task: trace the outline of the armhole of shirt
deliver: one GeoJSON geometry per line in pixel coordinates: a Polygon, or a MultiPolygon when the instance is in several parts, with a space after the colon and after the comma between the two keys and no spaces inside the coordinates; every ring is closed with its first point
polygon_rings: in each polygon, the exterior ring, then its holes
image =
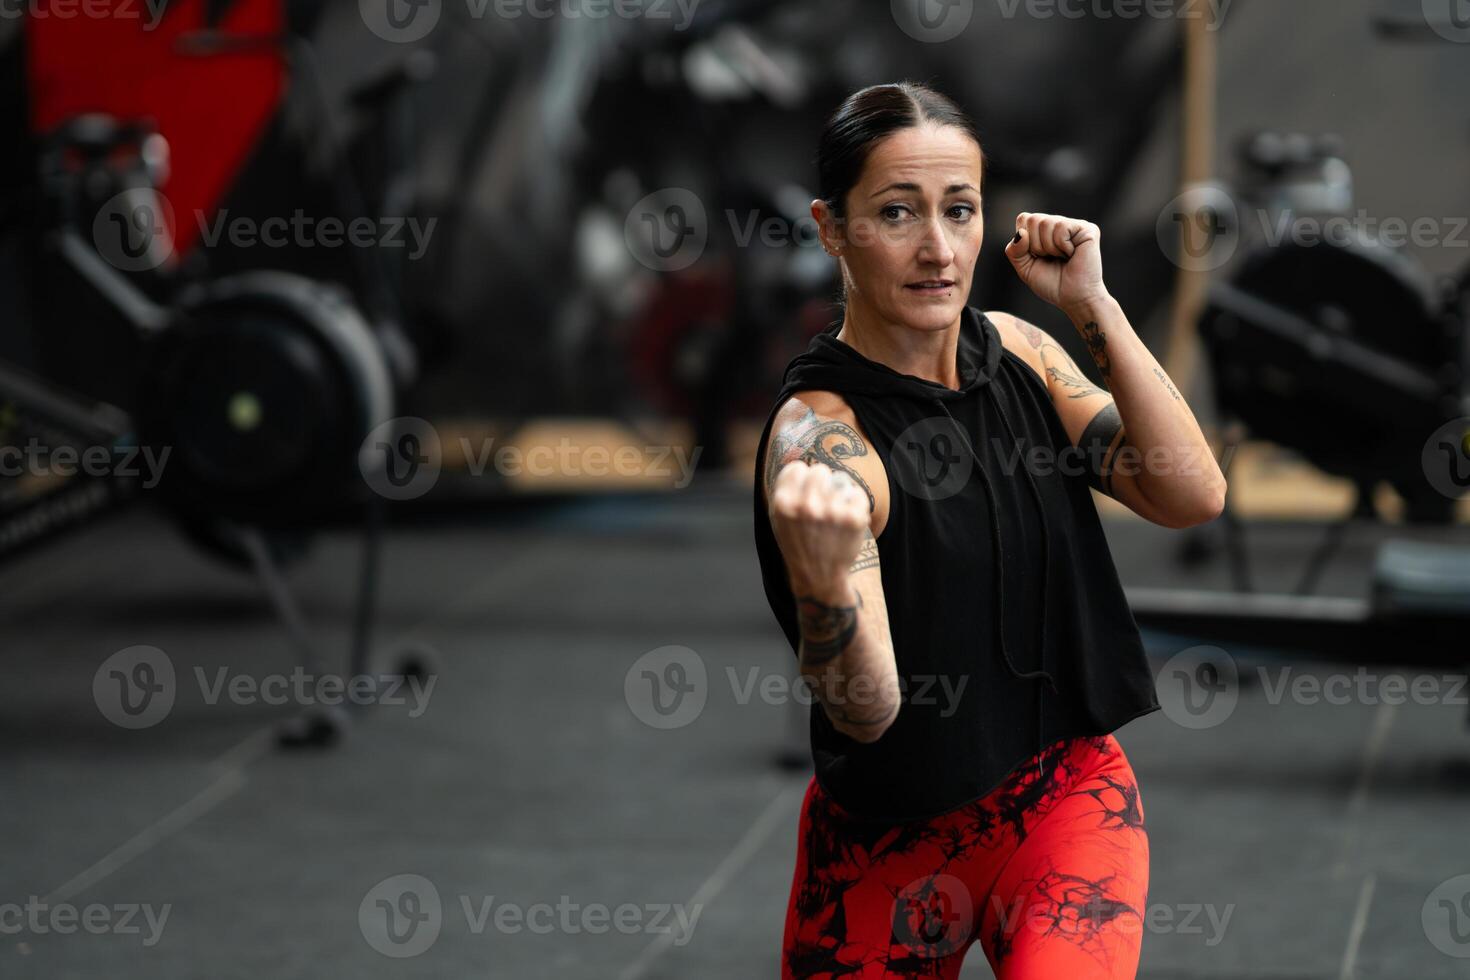
{"type": "Polygon", "coordinates": [[[863,436],[869,444],[883,469],[888,493],[888,516],[883,530],[874,540],[880,544],[880,562],[881,560],[881,543],[894,523],[895,510],[900,500],[900,495],[895,485],[893,472],[889,457],[879,446],[872,434],[874,430],[860,408],[861,397],[837,393],[845,401],[862,431],[863,436]]]}

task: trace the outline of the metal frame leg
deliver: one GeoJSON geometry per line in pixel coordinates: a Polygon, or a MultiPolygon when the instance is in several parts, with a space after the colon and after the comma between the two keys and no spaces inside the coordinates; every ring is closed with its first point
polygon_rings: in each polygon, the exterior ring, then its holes
{"type": "MultiPolygon", "coordinates": [[[[264,531],[256,526],[234,526],[234,530],[295,650],[299,664],[315,679],[326,676],[330,670],[310,632],[305,618],[276,559],[272,555],[264,531]]],[[[383,531],[386,515],[386,501],[375,496],[364,504],[360,569],[348,659],[348,682],[369,672],[381,560],[383,531]]],[[[309,708],[282,725],[277,738],[284,747],[320,747],[336,743],[349,725],[349,713],[344,705],[325,705],[309,708]]]]}

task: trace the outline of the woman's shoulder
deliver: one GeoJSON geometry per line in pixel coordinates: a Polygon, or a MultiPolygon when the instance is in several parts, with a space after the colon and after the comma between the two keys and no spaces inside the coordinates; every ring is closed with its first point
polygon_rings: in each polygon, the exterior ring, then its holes
{"type": "Polygon", "coordinates": [[[842,396],[834,392],[813,389],[794,392],[779,405],[772,421],[767,456],[768,461],[784,461],[783,456],[795,458],[818,447],[829,447],[834,441],[843,446],[843,456],[867,456],[868,438],[852,408],[842,396]]]}
{"type": "Polygon", "coordinates": [[[877,447],[873,446],[851,406],[838,393],[815,389],[795,392],[779,406],[773,420],[764,458],[757,461],[761,484],[768,496],[782,465],[796,459],[818,462],[848,473],[867,491],[873,515],[873,533],[878,536],[886,524],[889,502],[887,476],[877,447]]]}

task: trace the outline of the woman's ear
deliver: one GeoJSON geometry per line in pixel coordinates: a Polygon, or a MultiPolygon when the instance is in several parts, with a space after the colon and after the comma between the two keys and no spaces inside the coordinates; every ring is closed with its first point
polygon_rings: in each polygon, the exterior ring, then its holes
{"type": "Polygon", "coordinates": [[[842,255],[843,243],[840,230],[840,221],[833,213],[827,202],[821,199],[814,199],[811,204],[811,213],[818,226],[819,236],[822,246],[827,253],[836,256],[842,255]]]}

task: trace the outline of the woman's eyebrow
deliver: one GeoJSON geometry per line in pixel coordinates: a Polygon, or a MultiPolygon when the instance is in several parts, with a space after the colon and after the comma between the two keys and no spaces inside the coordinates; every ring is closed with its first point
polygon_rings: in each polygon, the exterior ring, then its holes
{"type": "MultiPolygon", "coordinates": [[[[917,192],[921,190],[919,185],[909,182],[895,182],[874,192],[870,197],[876,197],[893,190],[917,192]]],[[[966,190],[977,190],[974,186],[968,183],[950,184],[945,191],[946,196],[966,190]]]]}

